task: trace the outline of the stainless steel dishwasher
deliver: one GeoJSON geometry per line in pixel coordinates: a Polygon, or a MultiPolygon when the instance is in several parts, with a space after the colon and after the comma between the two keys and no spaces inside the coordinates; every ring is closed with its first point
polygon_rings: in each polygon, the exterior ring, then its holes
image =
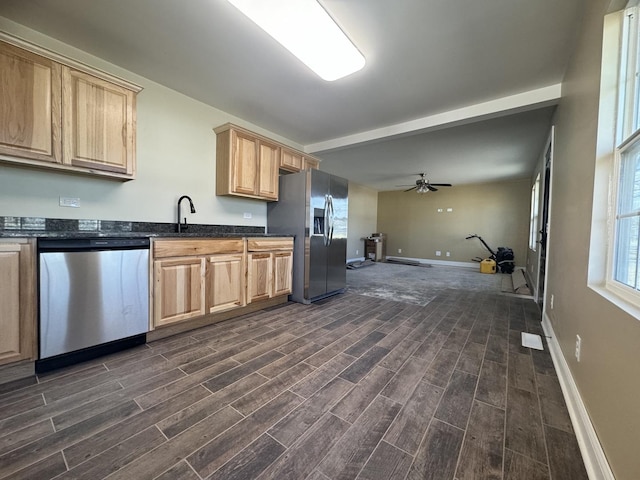
{"type": "Polygon", "coordinates": [[[38,241],[39,266],[39,359],[36,363],[36,370],[41,372],[91,358],[145,342],[149,324],[149,238],[83,238],[79,239],[42,239],[38,241]]]}

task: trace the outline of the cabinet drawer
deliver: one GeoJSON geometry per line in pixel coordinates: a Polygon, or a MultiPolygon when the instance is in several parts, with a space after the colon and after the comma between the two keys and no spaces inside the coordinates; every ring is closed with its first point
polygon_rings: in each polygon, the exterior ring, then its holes
{"type": "Polygon", "coordinates": [[[293,250],[293,237],[278,237],[276,238],[250,238],[247,240],[248,244],[248,251],[255,252],[281,250],[293,250]]]}
{"type": "Polygon", "coordinates": [[[234,253],[243,253],[244,249],[243,243],[243,239],[178,239],[156,240],[153,243],[153,258],[159,258],[202,255],[208,255],[234,253]]]}

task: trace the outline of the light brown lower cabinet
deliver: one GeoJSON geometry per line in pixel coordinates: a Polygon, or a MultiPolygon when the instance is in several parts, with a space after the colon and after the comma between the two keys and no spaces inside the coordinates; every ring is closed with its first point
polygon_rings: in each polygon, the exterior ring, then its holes
{"type": "Polygon", "coordinates": [[[162,239],[153,241],[153,311],[151,328],[163,326],[244,305],[244,239],[162,239]]]}
{"type": "Polygon", "coordinates": [[[243,307],[291,293],[293,238],[258,238],[247,239],[164,239],[154,240],[152,249],[153,261],[153,309],[151,329],[165,326],[211,314],[226,312],[243,307]]]}
{"type": "Polygon", "coordinates": [[[280,251],[276,252],[248,253],[248,268],[247,303],[263,300],[274,297],[291,293],[292,283],[292,267],[293,251],[280,251]]]}
{"type": "Polygon", "coordinates": [[[293,238],[257,238],[248,240],[248,268],[247,303],[253,302],[291,293],[292,279],[293,238]]]}
{"type": "Polygon", "coordinates": [[[293,250],[289,251],[283,252],[277,252],[273,254],[273,296],[277,296],[285,294],[290,294],[292,291],[292,277],[293,255],[293,250]]]}
{"type": "Polygon", "coordinates": [[[271,298],[273,293],[273,284],[272,277],[273,265],[271,253],[248,253],[248,271],[247,275],[248,285],[247,303],[251,303],[257,301],[271,298]]]}
{"type": "Polygon", "coordinates": [[[232,255],[216,255],[207,257],[206,262],[206,280],[205,284],[206,300],[206,309],[207,313],[213,313],[227,310],[233,308],[244,306],[244,254],[234,254],[232,255]]]}
{"type": "Polygon", "coordinates": [[[36,309],[35,249],[34,240],[22,240],[0,241],[0,365],[7,364],[23,360],[35,360],[36,350],[36,309]]]}
{"type": "Polygon", "coordinates": [[[184,257],[182,258],[163,259],[154,261],[154,291],[153,295],[154,303],[154,326],[160,326],[205,315],[205,259],[201,257],[184,257]]]}

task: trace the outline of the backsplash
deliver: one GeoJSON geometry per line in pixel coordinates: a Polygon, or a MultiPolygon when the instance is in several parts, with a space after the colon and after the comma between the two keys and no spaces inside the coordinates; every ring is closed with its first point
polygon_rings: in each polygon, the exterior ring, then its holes
{"type": "MultiPolygon", "coordinates": [[[[177,235],[177,225],[172,223],[136,222],[86,219],[63,219],[36,217],[24,217],[0,216],[0,236],[14,236],[18,235],[31,236],[48,236],[71,235],[78,236],[91,235],[102,236],[128,234],[134,236],[155,235],[177,235]]],[[[265,235],[265,227],[261,226],[218,225],[196,224],[189,224],[187,231],[180,234],[180,236],[232,236],[265,235]]]]}

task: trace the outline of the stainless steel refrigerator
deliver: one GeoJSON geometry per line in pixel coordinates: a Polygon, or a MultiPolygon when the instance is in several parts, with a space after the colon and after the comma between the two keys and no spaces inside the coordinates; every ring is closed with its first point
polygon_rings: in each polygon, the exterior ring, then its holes
{"type": "Polygon", "coordinates": [[[279,201],[268,204],[267,215],[267,229],[269,234],[295,234],[294,244],[292,300],[302,303],[309,303],[334,294],[343,292],[346,286],[346,263],[348,200],[348,181],[318,170],[311,169],[292,174],[280,175],[279,194],[279,201]]]}

